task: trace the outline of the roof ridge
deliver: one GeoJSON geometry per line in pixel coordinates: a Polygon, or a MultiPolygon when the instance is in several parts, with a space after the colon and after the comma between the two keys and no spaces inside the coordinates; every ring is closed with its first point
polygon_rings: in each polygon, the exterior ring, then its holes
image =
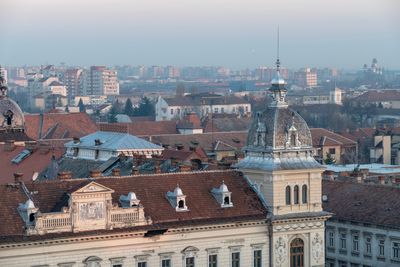
{"type": "Polygon", "coordinates": [[[151,177],[158,176],[179,175],[197,174],[206,173],[222,173],[237,172],[236,170],[232,169],[229,169],[225,170],[209,170],[189,171],[179,172],[159,173],[155,173],[131,175],[112,176],[90,177],[84,177],[67,179],[59,180],[43,180],[37,183],[51,183],[56,182],[54,183],[65,181],[94,181],[102,179],[116,179],[138,177],[151,177]]]}

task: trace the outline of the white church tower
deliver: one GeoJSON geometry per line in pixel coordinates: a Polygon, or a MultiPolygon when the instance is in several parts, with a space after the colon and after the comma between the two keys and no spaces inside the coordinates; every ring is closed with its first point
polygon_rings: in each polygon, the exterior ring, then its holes
{"type": "Polygon", "coordinates": [[[325,265],[324,244],[324,222],[330,217],[329,213],[323,212],[321,200],[321,174],[324,168],[312,157],[312,137],[306,122],[299,114],[289,108],[285,100],[286,91],[286,84],[280,73],[279,55],[276,64],[276,74],[271,83],[272,103],[263,110],[255,114],[249,131],[246,148],[244,148],[245,156],[236,166],[244,174],[263,200],[264,204],[269,209],[270,256],[271,266],[278,267],[321,267],[325,265]]]}

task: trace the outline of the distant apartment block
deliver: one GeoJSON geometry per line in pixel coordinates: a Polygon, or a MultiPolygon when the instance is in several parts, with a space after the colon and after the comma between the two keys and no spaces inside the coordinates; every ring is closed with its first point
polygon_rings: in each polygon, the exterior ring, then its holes
{"type": "Polygon", "coordinates": [[[295,84],[302,87],[313,87],[317,86],[317,72],[314,71],[309,68],[307,68],[294,73],[295,74],[295,84]]]}
{"type": "Polygon", "coordinates": [[[69,99],[73,99],[73,97],[81,94],[80,89],[80,81],[82,73],[82,69],[73,68],[75,69],[69,69],[65,71],[64,80],[64,82],[66,86],[69,99]]]}
{"type": "Polygon", "coordinates": [[[193,112],[197,113],[201,117],[211,113],[218,114],[218,113],[235,114],[246,114],[251,112],[251,106],[250,102],[243,98],[232,95],[223,96],[221,95],[206,93],[194,94],[182,96],[177,96],[173,98],[167,98],[159,97],[156,104],[156,120],[158,121],[180,119],[186,114],[193,112]]]}
{"type": "Polygon", "coordinates": [[[92,66],[89,70],[83,71],[82,75],[82,79],[80,84],[81,88],[82,95],[119,95],[119,85],[117,77],[117,71],[108,69],[104,66],[92,66]]]}

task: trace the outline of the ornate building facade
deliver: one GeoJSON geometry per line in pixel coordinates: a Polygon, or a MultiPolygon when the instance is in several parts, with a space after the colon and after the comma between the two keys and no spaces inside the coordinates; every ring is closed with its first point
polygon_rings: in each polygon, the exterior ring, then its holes
{"type": "Polygon", "coordinates": [[[152,267],[156,266],[167,267],[320,267],[324,266],[324,224],[331,214],[322,211],[321,198],[321,173],[323,169],[312,157],[312,144],[310,131],[304,120],[295,112],[289,109],[285,101],[285,81],[280,77],[279,60],[276,76],[272,82],[273,103],[262,111],[255,114],[249,133],[244,159],[236,165],[237,170],[189,172],[162,174],[119,176],[78,179],[63,179],[27,184],[21,182],[18,174],[14,183],[0,186],[0,266],[71,267],[152,267]]]}
{"type": "Polygon", "coordinates": [[[322,180],[321,175],[324,168],[312,157],[312,140],[311,133],[306,123],[301,116],[289,108],[285,100],[286,93],[285,82],[280,73],[280,63],[278,58],[276,75],[272,81],[270,90],[273,100],[270,105],[263,110],[256,113],[249,131],[247,145],[244,149],[246,157],[235,166],[242,171],[261,199],[268,210],[269,239],[271,251],[270,259],[273,266],[282,267],[324,266],[324,224],[330,215],[322,210],[321,194],[322,180]]]}

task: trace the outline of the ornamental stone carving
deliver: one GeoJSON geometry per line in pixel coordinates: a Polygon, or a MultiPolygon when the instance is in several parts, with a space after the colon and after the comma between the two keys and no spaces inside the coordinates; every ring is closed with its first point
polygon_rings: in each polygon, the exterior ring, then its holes
{"type": "Polygon", "coordinates": [[[275,245],[275,262],[278,267],[282,266],[286,263],[287,259],[287,242],[285,238],[281,237],[279,237],[276,242],[275,245]]]}
{"type": "Polygon", "coordinates": [[[323,256],[323,241],[319,234],[317,232],[312,241],[312,251],[313,259],[318,263],[323,256]]]}

